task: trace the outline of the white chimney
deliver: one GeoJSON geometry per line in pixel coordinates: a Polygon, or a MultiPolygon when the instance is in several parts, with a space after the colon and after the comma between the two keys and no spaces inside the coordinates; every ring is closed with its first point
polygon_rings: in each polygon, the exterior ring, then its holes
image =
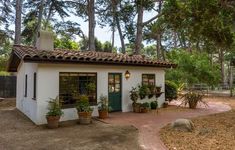
{"type": "Polygon", "coordinates": [[[54,50],[54,43],[53,32],[47,31],[40,31],[37,36],[36,47],[38,50],[54,50]]]}

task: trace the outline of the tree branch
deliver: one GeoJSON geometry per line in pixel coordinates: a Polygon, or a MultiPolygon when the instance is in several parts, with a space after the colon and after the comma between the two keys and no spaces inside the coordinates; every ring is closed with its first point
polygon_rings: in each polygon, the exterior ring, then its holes
{"type": "Polygon", "coordinates": [[[155,16],[147,21],[143,22],[143,26],[145,26],[153,21],[162,15],[163,14],[159,14],[155,16]]]}

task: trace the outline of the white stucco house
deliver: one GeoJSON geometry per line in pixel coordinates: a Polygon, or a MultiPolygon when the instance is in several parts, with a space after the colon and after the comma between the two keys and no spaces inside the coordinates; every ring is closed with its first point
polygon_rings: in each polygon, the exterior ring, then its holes
{"type": "MultiPolygon", "coordinates": [[[[53,44],[53,35],[41,31],[36,47],[18,45],[14,45],[10,58],[8,68],[9,72],[17,72],[17,88],[16,107],[33,121],[37,125],[46,123],[46,120],[45,116],[47,112],[48,102],[49,98],[54,98],[58,96],[62,103],[64,114],[61,119],[61,121],[72,120],[78,118],[76,110],[74,106],[76,99],[75,97],[79,94],[86,94],[89,96],[90,104],[94,107],[93,116],[98,116],[97,103],[101,94],[109,96],[109,102],[113,110],[125,112],[132,111],[132,102],[129,97],[129,92],[131,88],[143,83],[149,84],[153,84],[157,86],[162,86],[162,90],[164,93],[165,69],[168,68],[175,67],[175,64],[167,62],[148,59],[148,58],[141,55],[131,55],[102,52],[88,51],[76,51],[70,50],[54,49],[53,44]],[[96,85],[94,91],[87,93],[88,84],[96,85]],[[129,72],[129,79],[125,76],[129,72]]],[[[165,101],[165,96],[163,93],[158,101],[160,105],[165,101]]]]}

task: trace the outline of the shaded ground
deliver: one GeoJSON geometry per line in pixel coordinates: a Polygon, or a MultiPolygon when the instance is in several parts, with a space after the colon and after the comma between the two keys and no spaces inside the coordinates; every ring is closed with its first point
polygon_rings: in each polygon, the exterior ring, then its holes
{"type": "Polygon", "coordinates": [[[77,125],[75,121],[67,122],[63,123],[60,128],[53,130],[48,129],[44,126],[37,126],[33,124],[30,120],[21,113],[14,108],[14,99],[7,102],[0,102],[0,150],[26,150],[36,149],[64,150],[107,150],[112,149],[117,150],[121,149],[124,150],[135,149],[139,149],[137,137],[138,137],[138,132],[135,127],[130,126],[126,126],[110,125],[95,121],[90,125],[77,125]]]}
{"type": "Polygon", "coordinates": [[[205,99],[207,102],[211,102],[219,104],[226,104],[232,106],[233,110],[223,113],[206,116],[199,117],[192,119],[195,126],[195,131],[191,132],[185,132],[175,131],[170,128],[170,124],[161,129],[160,134],[162,140],[169,149],[176,150],[183,150],[187,149],[194,150],[234,150],[235,148],[235,98],[223,97],[209,97],[205,99]]]}

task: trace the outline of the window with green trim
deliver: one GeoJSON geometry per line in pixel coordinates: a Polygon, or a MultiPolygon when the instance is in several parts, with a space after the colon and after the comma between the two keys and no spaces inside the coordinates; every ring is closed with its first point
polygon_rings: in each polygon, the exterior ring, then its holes
{"type": "Polygon", "coordinates": [[[74,107],[75,104],[79,97],[79,95],[87,95],[89,99],[90,104],[92,105],[96,105],[97,103],[97,74],[95,73],[72,73],[64,72],[59,74],[59,96],[62,107],[74,107]]]}
{"type": "Polygon", "coordinates": [[[155,74],[142,74],[142,85],[154,85],[155,87],[155,74]]]}

